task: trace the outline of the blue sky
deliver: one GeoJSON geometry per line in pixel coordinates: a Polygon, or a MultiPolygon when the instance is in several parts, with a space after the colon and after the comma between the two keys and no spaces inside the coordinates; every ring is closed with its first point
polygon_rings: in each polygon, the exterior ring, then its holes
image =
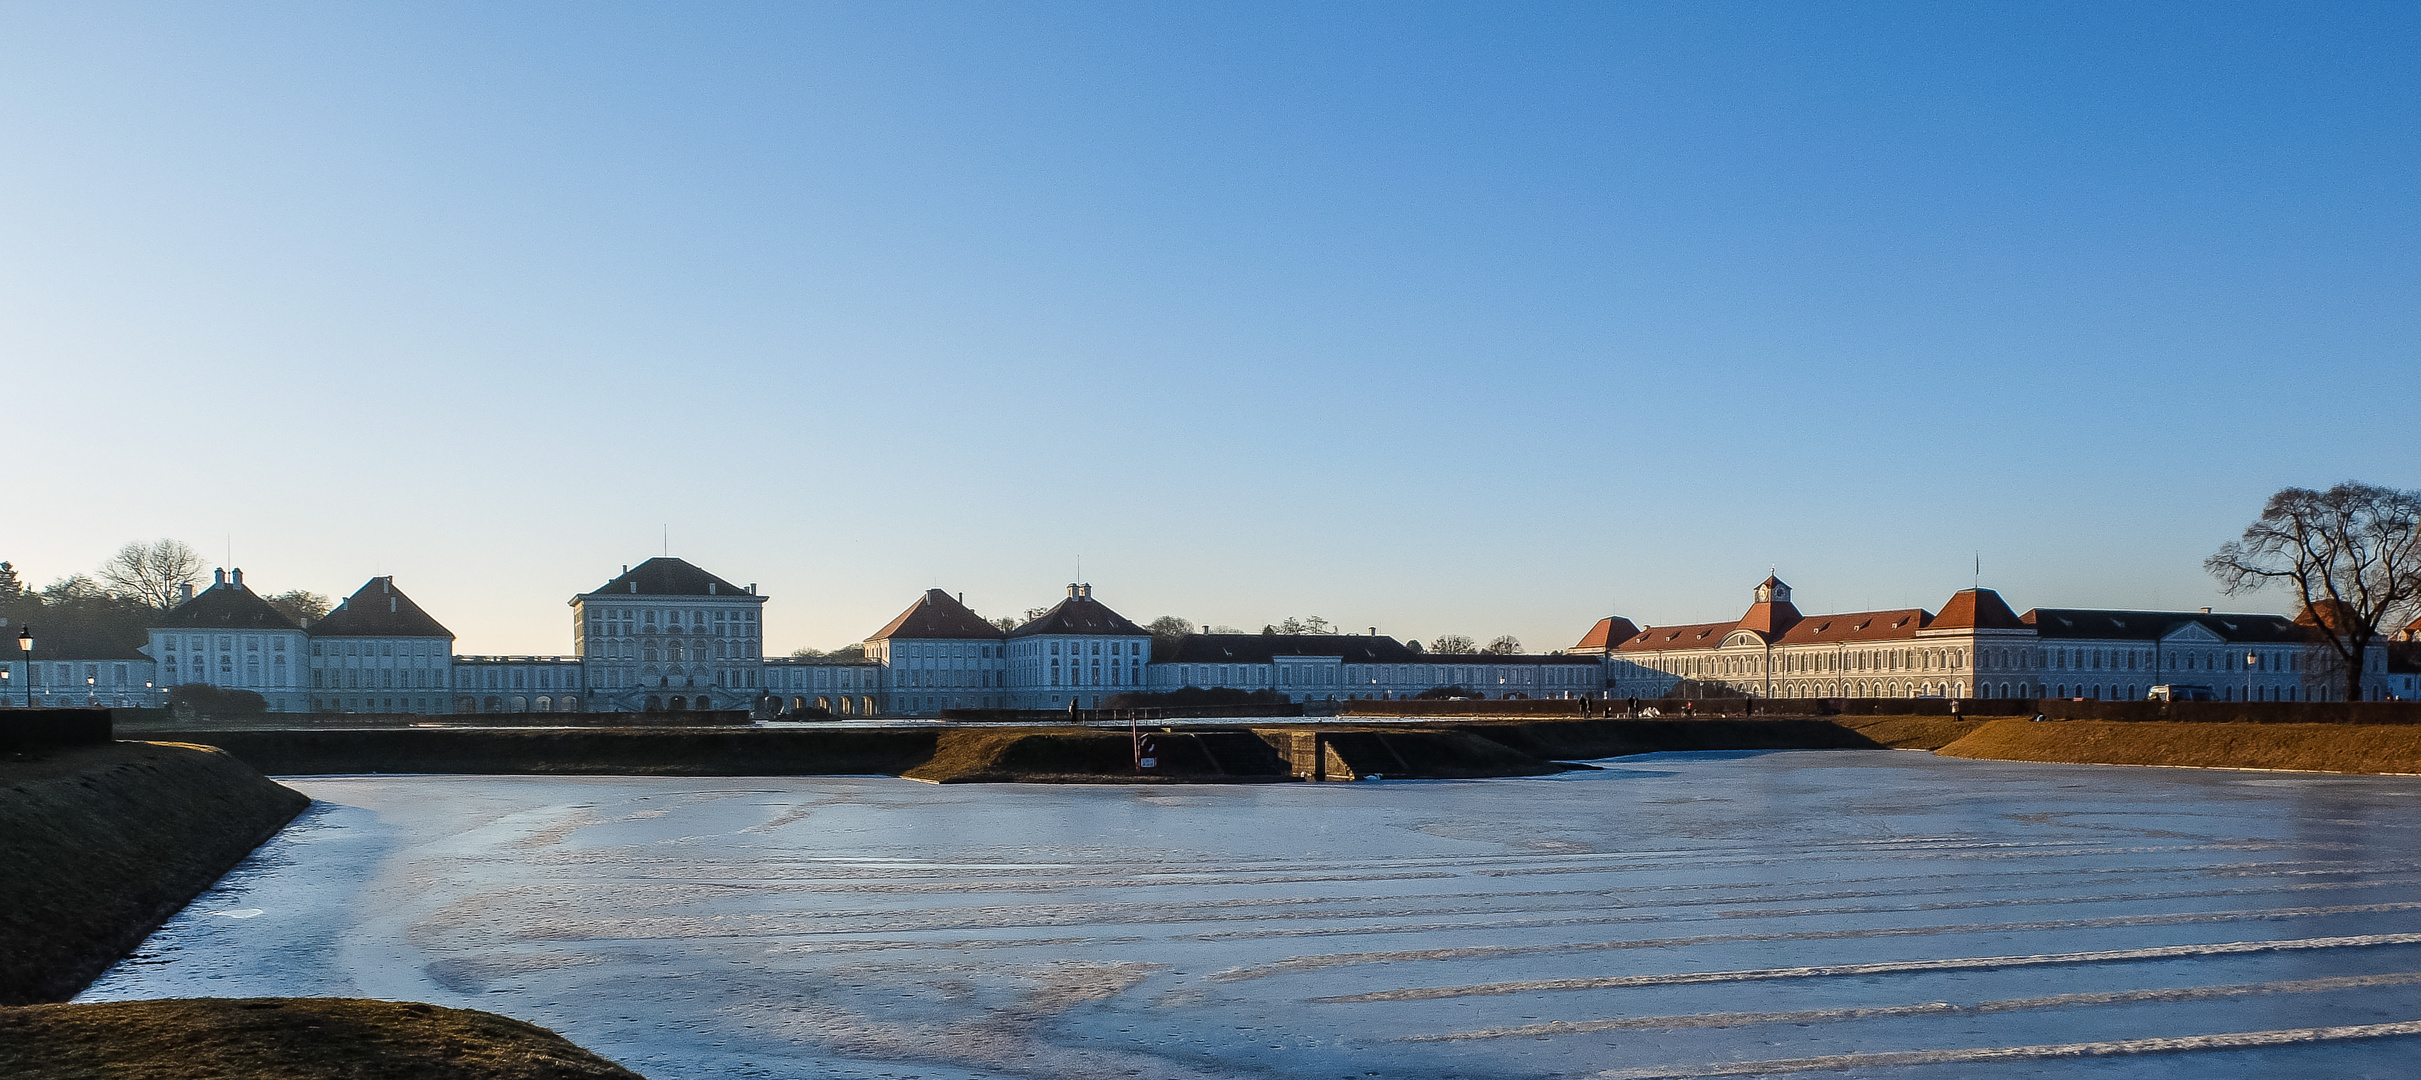
{"type": "Polygon", "coordinates": [[[1050,604],[1078,570],[1122,613],[1249,626],[1308,613],[1409,638],[1456,632],[1561,647],[1608,611],[1655,624],[1734,617],[1772,564],[1809,611],[1938,604],[1974,573],[2018,605],[2279,608],[2282,597],[2219,598],[2198,564],[2284,484],[2421,484],[2413,431],[2421,284],[2421,10],[2407,5],[1202,5],[0,5],[0,437],[20,464],[0,490],[0,553],[40,582],[90,567],[124,540],[170,535],[234,557],[256,587],[343,593],[388,572],[480,653],[567,650],[569,598],[661,548],[765,589],[771,649],[858,640],[935,584],[993,615],[1050,604]]]}

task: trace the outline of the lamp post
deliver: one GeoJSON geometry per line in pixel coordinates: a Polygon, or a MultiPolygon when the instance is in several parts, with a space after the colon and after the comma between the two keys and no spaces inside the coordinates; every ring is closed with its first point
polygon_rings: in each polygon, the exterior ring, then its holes
{"type": "Polygon", "coordinates": [[[35,679],[31,660],[35,644],[30,624],[22,628],[18,638],[18,643],[25,665],[27,677],[23,690],[26,697],[26,705],[29,709],[32,704],[32,690],[35,679]]]}
{"type": "Polygon", "coordinates": [[[2245,656],[2246,684],[2246,702],[2253,701],[2253,673],[2254,667],[2258,660],[2258,653],[2248,650],[2245,656]]]}
{"type": "Polygon", "coordinates": [[[97,686],[96,677],[88,676],[86,680],[88,691],[88,706],[97,705],[97,686]]]}
{"type": "Polygon", "coordinates": [[[10,686],[11,671],[4,664],[0,664],[0,707],[5,707],[11,704],[8,699],[8,690],[10,686]]]}

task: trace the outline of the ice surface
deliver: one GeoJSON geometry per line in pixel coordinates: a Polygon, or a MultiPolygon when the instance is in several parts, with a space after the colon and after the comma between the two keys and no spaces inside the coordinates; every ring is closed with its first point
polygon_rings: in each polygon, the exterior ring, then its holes
{"type": "Polygon", "coordinates": [[[1625,757],[1598,771],[1527,780],[1247,786],[929,786],[890,778],[338,777],[290,779],[316,806],[82,997],[359,995],[488,1009],[547,1025],[652,1077],[1614,1077],[1818,1074],[1905,1077],[2409,1077],[2421,1075],[2421,779],[1963,762],[1914,753],[1834,751],[1625,757]]]}

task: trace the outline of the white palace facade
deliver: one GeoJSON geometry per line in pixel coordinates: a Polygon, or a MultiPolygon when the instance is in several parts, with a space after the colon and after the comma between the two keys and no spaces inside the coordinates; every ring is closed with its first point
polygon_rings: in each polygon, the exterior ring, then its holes
{"type": "MultiPolygon", "coordinates": [[[[259,693],[272,712],[415,713],[741,711],[767,715],[930,716],[952,709],[1093,709],[1118,696],[1205,688],[1259,692],[1299,703],[1446,695],[1482,698],[2073,698],[2138,701],[2157,685],[2202,687],[2221,700],[2316,701],[2341,695],[2343,681],[2309,621],[2265,614],[2048,608],[2015,613],[1993,589],[1959,590],[1936,613],[1915,608],[1804,615],[1776,576],[1757,584],[1747,613],[1731,621],[1657,627],[1608,616],[1570,649],[1547,655],[1433,654],[1383,635],[1189,634],[1158,638],[1073,583],[1055,607],[1022,622],[986,620],[949,593],[934,588],[864,641],[860,657],[765,657],[762,595],[675,557],[645,560],[569,601],[574,651],[563,655],[456,655],[453,634],[385,576],[373,578],[321,619],[296,623],[245,586],[242,570],[218,571],[211,588],[186,594],[148,633],[148,644],[120,655],[19,659],[0,664],[0,705],[159,706],[170,687],[194,684],[259,693]]],[[[2414,698],[2421,689],[2421,621],[2373,648],[2366,696],[2414,698]]]]}
{"type": "MultiPolygon", "coordinates": [[[[1755,586],[1751,607],[1737,621],[1643,628],[1617,616],[1601,620],[1573,650],[1604,657],[1609,696],[1647,698],[1681,695],[1775,698],[1950,698],[2142,700],[2156,685],[2201,686],[2221,700],[2286,701],[2332,700],[2343,695],[2342,680],[2307,622],[2269,614],[2042,609],[2017,614],[1991,589],[1955,592],[1938,614],[1915,608],[1805,615],[1794,606],[1789,586],[1772,576],[1755,586]]],[[[2376,675],[2366,696],[2409,695],[2410,674],[2390,671],[2388,644],[2381,642],[2364,665],[2376,675]]]]}

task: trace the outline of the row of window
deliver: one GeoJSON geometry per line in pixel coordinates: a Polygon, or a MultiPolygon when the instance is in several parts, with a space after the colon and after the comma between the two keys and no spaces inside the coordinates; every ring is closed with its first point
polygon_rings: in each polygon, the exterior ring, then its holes
{"type": "Polygon", "coordinates": [[[312,656],[389,657],[425,657],[450,656],[449,642],[436,640],[424,641],[331,641],[313,640],[311,651],[312,656]]]}
{"type": "Polygon", "coordinates": [[[761,659],[760,647],[755,641],[699,640],[687,641],[676,639],[661,642],[644,639],[640,641],[593,641],[586,643],[583,656],[604,659],[682,662],[687,660],[724,659],[736,660],[761,659]]]}
{"type": "MultiPolygon", "coordinates": [[[[173,635],[161,635],[163,653],[177,651],[181,640],[188,652],[203,651],[213,638],[208,635],[189,635],[181,637],[173,635]]],[[[233,635],[215,635],[217,651],[235,651],[237,638],[233,635]]],[[[259,636],[242,636],[243,651],[260,652],[263,640],[259,636]]],[[[270,638],[273,652],[282,652],[286,651],[287,639],[283,636],[270,638]]]]}
{"type": "Polygon", "coordinates": [[[1089,644],[1091,656],[1121,656],[1140,657],[1145,655],[1149,642],[1141,641],[1114,640],[1106,642],[1099,640],[1064,641],[1059,639],[1043,640],[1037,639],[1021,643],[1019,655],[1032,656],[1056,656],[1065,654],[1086,655],[1089,644]]]}
{"type": "Polygon", "coordinates": [[[313,670],[312,686],[320,688],[348,688],[352,689],[413,687],[430,688],[438,685],[437,672],[421,670],[375,670],[339,669],[339,670],[313,670]]]}
{"type": "Polygon", "coordinates": [[[667,629],[663,632],[682,632],[678,628],[686,626],[699,633],[748,634],[757,632],[758,613],[752,608],[737,610],[717,610],[693,609],[685,613],[679,609],[651,608],[622,608],[590,609],[587,613],[587,632],[593,636],[619,635],[626,636],[636,633],[657,633],[659,624],[667,629]]]}
{"type": "MultiPolygon", "coordinates": [[[[57,662],[48,664],[36,662],[26,668],[27,686],[42,686],[45,682],[45,667],[49,669],[50,685],[63,686],[84,686],[89,679],[92,686],[130,686],[133,681],[129,663],[110,664],[57,662]]],[[[14,671],[16,665],[0,664],[0,670],[14,671]]]]}
{"type": "Polygon", "coordinates": [[[927,642],[886,642],[884,646],[887,655],[897,662],[903,659],[915,660],[934,659],[1001,659],[1006,649],[1001,644],[985,643],[927,642]]]}

